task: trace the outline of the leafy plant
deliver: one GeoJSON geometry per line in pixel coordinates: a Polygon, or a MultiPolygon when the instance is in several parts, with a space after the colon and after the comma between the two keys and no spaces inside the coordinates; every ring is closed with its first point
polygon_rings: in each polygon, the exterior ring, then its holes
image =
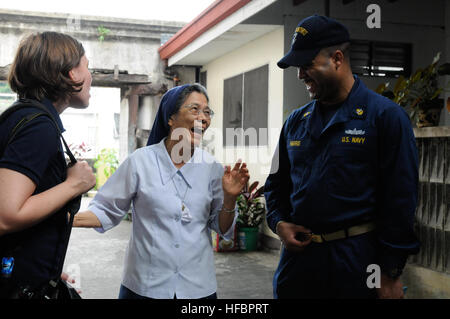
{"type": "Polygon", "coordinates": [[[108,149],[106,148],[101,150],[97,157],[95,158],[94,167],[97,171],[96,177],[97,179],[97,184],[98,186],[98,182],[99,174],[98,176],[99,169],[103,168],[103,172],[105,177],[108,178],[113,174],[118,167],[119,166],[119,162],[117,154],[117,151],[114,149],[108,149]]]}
{"type": "MultiPolygon", "coordinates": [[[[419,112],[442,107],[442,101],[439,97],[444,88],[438,86],[438,75],[450,75],[450,63],[445,63],[438,67],[438,63],[440,58],[440,51],[434,58],[431,64],[424,68],[418,70],[408,78],[401,76],[398,78],[392,90],[388,90],[390,83],[381,84],[376,90],[376,92],[389,98],[401,106],[410,108],[410,118],[415,119],[419,112]]],[[[450,102],[447,100],[447,108],[450,113],[450,102]]]]}
{"type": "Polygon", "coordinates": [[[100,25],[97,29],[99,37],[98,38],[100,42],[103,42],[105,38],[110,32],[110,30],[106,28],[102,25],[100,25]]]}
{"type": "Polygon", "coordinates": [[[265,209],[265,205],[258,198],[263,196],[264,186],[261,186],[258,190],[257,187],[260,182],[253,182],[250,186],[246,185],[237,199],[238,209],[238,213],[237,224],[241,227],[257,227],[263,220],[265,209]]]}

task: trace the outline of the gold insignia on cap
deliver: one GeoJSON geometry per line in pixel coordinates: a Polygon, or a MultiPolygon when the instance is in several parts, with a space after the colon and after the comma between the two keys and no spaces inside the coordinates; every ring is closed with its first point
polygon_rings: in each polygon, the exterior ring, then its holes
{"type": "Polygon", "coordinates": [[[301,27],[297,27],[295,31],[297,33],[301,33],[304,37],[308,32],[305,28],[301,27]]]}
{"type": "Polygon", "coordinates": [[[357,108],[356,111],[355,111],[358,116],[359,116],[363,115],[364,111],[363,109],[359,108],[357,108]]]}

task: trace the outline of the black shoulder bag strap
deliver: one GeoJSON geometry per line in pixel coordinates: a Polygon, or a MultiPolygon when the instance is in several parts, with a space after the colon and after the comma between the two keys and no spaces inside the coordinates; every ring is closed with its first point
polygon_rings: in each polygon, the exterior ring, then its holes
{"type": "MultiPolygon", "coordinates": [[[[17,135],[21,128],[23,128],[25,124],[40,116],[46,116],[51,119],[62,141],[65,148],[65,152],[68,156],[70,160],[69,167],[74,165],[77,161],[68,146],[61,132],[55,119],[45,106],[36,100],[24,99],[20,99],[0,115],[0,125],[9,115],[18,110],[24,108],[35,108],[40,110],[42,112],[31,114],[20,120],[13,129],[10,134],[3,150],[0,151],[0,156],[2,156],[7,145],[10,144],[17,135]]],[[[64,240],[63,251],[57,264],[56,272],[54,276],[54,280],[50,280],[50,284],[56,286],[56,281],[58,281],[63,269],[64,261],[71,233],[74,217],[80,208],[81,200],[81,195],[79,195],[64,206],[64,210],[69,212],[70,216],[65,235],[63,239],[64,240]]]]}

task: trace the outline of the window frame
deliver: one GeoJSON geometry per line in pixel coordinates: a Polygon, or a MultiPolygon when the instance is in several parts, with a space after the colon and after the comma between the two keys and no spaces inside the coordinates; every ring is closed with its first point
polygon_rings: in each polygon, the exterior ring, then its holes
{"type": "MultiPolygon", "coordinates": [[[[229,147],[233,148],[238,147],[261,147],[268,146],[268,136],[260,136],[261,129],[266,129],[266,135],[268,134],[267,129],[268,131],[269,91],[269,63],[257,67],[227,78],[223,80],[223,115],[222,126],[223,138],[222,145],[224,148],[229,147]],[[266,95],[263,99],[264,111],[265,116],[263,120],[266,127],[259,127],[255,128],[257,131],[257,139],[256,144],[252,144],[250,140],[246,136],[244,133],[244,128],[251,129],[246,121],[246,100],[250,99],[246,94],[245,84],[246,82],[246,75],[249,76],[249,73],[259,71],[264,72],[264,79],[266,86],[262,88],[266,95]],[[225,114],[232,114],[231,111],[229,113],[225,113],[227,107],[230,103],[226,100],[228,96],[227,91],[227,83],[225,82],[240,78],[241,86],[241,96],[240,101],[241,105],[240,118],[240,125],[237,127],[228,125],[229,122],[225,114]],[[233,128],[237,130],[241,129],[242,134],[238,139],[237,143],[235,143],[235,137],[232,142],[226,140],[226,128],[233,128]],[[228,123],[225,123],[226,119],[228,123]]],[[[253,96],[258,96],[258,93],[250,95],[253,96]]]]}

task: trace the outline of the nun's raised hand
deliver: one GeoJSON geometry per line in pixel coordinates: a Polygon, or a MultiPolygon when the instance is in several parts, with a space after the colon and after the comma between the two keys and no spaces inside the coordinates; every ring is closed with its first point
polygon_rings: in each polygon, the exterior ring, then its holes
{"type": "Polygon", "coordinates": [[[247,167],[246,163],[244,163],[239,159],[231,170],[231,166],[225,166],[224,174],[222,180],[223,191],[225,196],[230,196],[237,197],[241,191],[248,182],[250,176],[247,167]]]}

